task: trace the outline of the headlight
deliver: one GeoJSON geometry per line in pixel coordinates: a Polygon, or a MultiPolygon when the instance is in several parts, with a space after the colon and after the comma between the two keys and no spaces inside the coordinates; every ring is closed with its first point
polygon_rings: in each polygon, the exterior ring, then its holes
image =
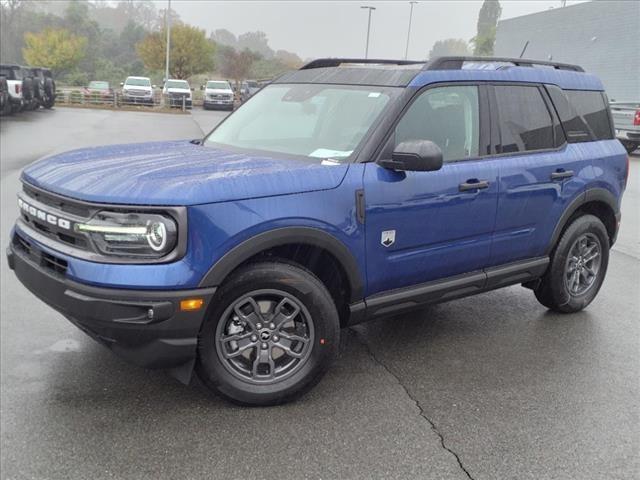
{"type": "Polygon", "coordinates": [[[177,226],[174,220],[167,216],[158,214],[109,212],[105,211],[99,213],[87,223],[83,224],[79,223],[75,224],[76,231],[87,234],[101,253],[109,255],[154,258],[163,257],[172,251],[177,243],[177,226]]]}

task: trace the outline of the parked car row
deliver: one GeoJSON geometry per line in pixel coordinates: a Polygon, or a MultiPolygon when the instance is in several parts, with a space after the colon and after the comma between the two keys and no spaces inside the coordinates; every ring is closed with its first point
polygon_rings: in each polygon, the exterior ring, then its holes
{"type": "Polygon", "coordinates": [[[40,67],[28,67],[10,64],[0,64],[0,114],[6,115],[24,110],[34,110],[41,107],[49,109],[55,104],[56,88],[51,72],[48,68],[40,67]]]}
{"type": "MultiPolygon", "coordinates": [[[[170,79],[165,82],[161,90],[148,77],[136,76],[128,76],[125,81],[120,83],[120,88],[115,87],[107,81],[93,80],[85,87],[62,87],[57,94],[59,103],[82,105],[109,105],[116,107],[127,105],[137,105],[160,106],[188,109],[201,102],[204,109],[216,109],[233,110],[236,103],[245,102],[269,81],[247,80],[237,85],[227,80],[210,80],[200,87],[203,95],[194,100],[193,89],[186,80],[170,79]]],[[[32,110],[40,106],[51,108],[56,100],[56,88],[49,69],[33,67],[23,67],[16,65],[2,65],[2,74],[0,78],[0,111],[7,113],[28,109],[32,110]]]]}

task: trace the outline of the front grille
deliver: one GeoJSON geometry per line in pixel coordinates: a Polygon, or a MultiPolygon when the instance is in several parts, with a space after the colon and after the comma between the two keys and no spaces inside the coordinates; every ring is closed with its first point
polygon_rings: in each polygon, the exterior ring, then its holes
{"type": "Polygon", "coordinates": [[[210,96],[209,94],[209,99],[214,100],[231,100],[232,98],[232,96],[231,95],[223,94],[211,94],[210,96]]]}
{"type": "Polygon", "coordinates": [[[132,96],[145,96],[149,94],[149,92],[144,90],[127,90],[126,93],[127,95],[132,96]]]}
{"type": "Polygon", "coordinates": [[[84,217],[89,217],[91,212],[89,208],[79,202],[75,202],[72,200],[52,195],[40,190],[35,189],[26,184],[23,184],[23,192],[28,196],[50,207],[75,216],[84,217]]]}
{"type": "MultiPolygon", "coordinates": [[[[92,211],[84,204],[66,198],[53,195],[34,188],[23,183],[23,198],[27,203],[34,200],[33,204],[58,217],[84,221],[88,220],[92,215],[92,211]]],[[[84,250],[91,250],[87,237],[82,234],[75,232],[72,228],[64,229],[57,226],[46,221],[46,218],[41,218],[36,215],[22,210],[21,217],[25,224],[49,238],[63,244],[84,250]]]]}
{"type": "Polygon", "coordinates": [[[21,252],[35,263],[47,270],[59,275],[66,275],[68,265],[67,261],[55,256],[41,250],[30,242],[21,237],[19,234],[15,233],[13,239],[13,244],[16,251],[21,252]]]}

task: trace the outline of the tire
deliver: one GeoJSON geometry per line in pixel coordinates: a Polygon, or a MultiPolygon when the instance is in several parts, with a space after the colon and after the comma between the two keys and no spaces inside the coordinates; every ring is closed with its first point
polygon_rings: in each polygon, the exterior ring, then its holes
{"type": "Polygon", "coordinates": [[[10,96],[7,94],[1,110],[0,115],[4,116],[9,115],[12,113],[12,109],[11,100],[10,96]]]}
{"type": "Polygon", "coordinates": [[[296,399],[317,384],[338,354],[340,330],[337,310],[332,298],[324,285],[315,275],[298,265],[281,260],[247,265],[235,272],[220,288],[212,302],[199,335],[196,371],[200,379],[211,391],[236,404],[251,406],[265,406],[285,403],[296,399]],[[228,338],[234,335],[241,338],[242,346],[228,338]],[[288,347],[291,356],[277,345],[288,347]],[[258,303],[261,312],[261,316],[256,315],[258,303]]]}
{"type": "Polygon", "coordinates": [[[639,144],[635,142],[624,140],[625,141],[621,141],[627,152],[629,154],[633,153],[636,149],[638,149],[639,144]]]}
{"type": "Polygon", "coordinates": [[[543,277],[540,284],[534,291],[536,297],[541,304],[554,311],[561,313],[572,313],[580,311],[590,304],[597,294],[604,280],[608,264],[610,246],[607,230],[600,219],[592,215],[584,215],[574,219],[565,230],[552,254],[550,265],[543,277]],[[589,260],[596,252],[598,255],[589,260]]]}

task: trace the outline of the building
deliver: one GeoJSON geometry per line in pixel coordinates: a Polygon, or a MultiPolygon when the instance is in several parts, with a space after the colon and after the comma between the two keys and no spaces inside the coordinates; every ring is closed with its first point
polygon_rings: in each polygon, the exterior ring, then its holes
{"type": "Polygon", "coordinates": [[[523,57],[538,60],[550,60],[581,65],[587,71],[596,74],[603,82],[610,100],[623,101],[640,101],[640,2],[635,0],[609,1],[595,0],[500,21],[497,28],[495,48],[495,56],[519,57],[526,43],[529,42],[523,57]]]}

